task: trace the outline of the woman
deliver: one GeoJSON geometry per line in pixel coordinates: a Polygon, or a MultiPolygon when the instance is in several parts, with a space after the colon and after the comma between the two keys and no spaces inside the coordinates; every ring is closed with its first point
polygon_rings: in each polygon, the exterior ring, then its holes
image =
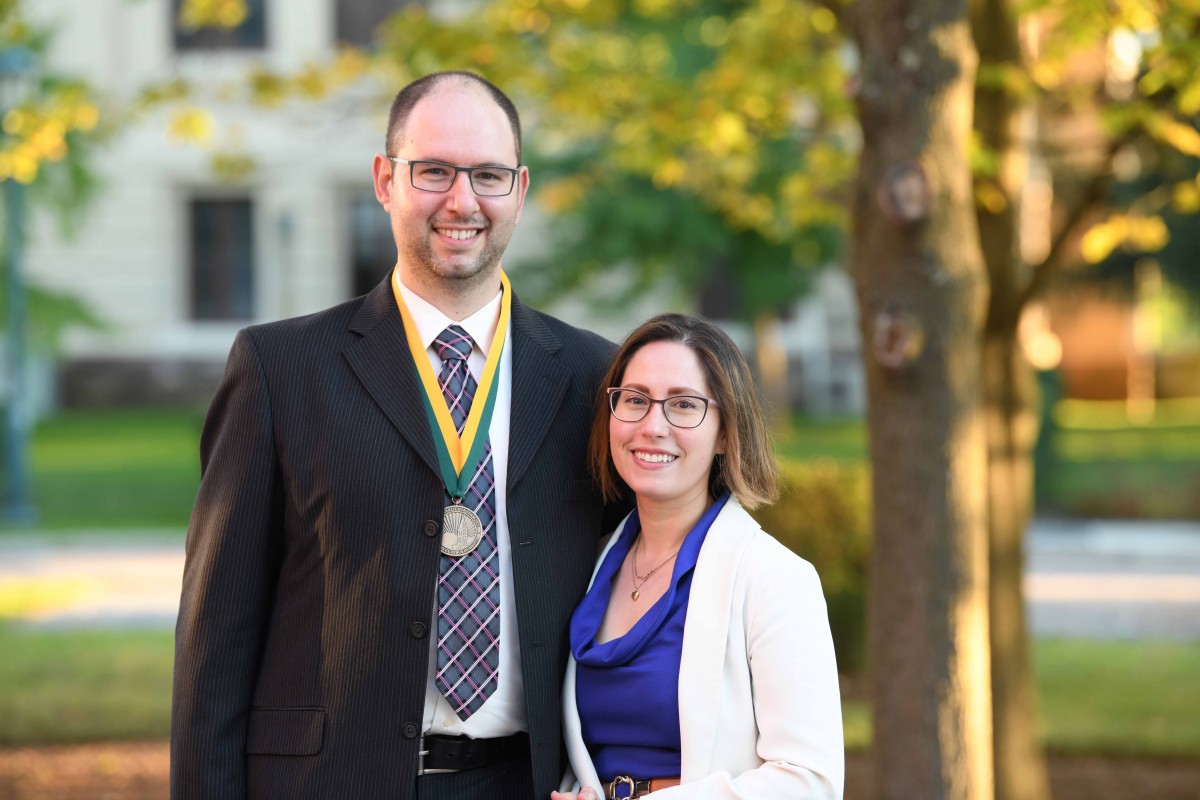
{"type": "Polygon", "coordinates": [[[620,493],[618,476],[636,494],[637,506],[609,542],[571,625],[571,654],[564,691],[565,731],[573,771],[553,800],[594,800],[601,797],[706,798],[840,798],[844,767],[838,679],[825,605],[815,570],[763,531],[745,510],[775,499],[778,473],[748,367],[730,338],[708,321],[670,313],[645,322],[622,344],[606,377],[608,403],[594,421],[590,444],[592,467],[607,498],[620,493]]]}

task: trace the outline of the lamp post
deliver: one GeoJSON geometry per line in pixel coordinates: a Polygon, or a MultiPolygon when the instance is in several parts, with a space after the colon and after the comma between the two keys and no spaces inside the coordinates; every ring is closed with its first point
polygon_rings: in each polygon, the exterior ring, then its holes
{"type": "MultiPolygon", "coordinates": [[[[32,523],[37,516],[29,498],[27,465],[30,413],[28,408],[25,368],[25,332],[26,298],[22,272],[24,249],[24,186],[11,174],[4,182],[5,216],[5,255],[7,300],[8,390],[5,418],[4,455],[5,477],[3,519],[7,524],[24,525],[32,523]]],[[[33,57],[28,49],[19,46],[0,51],[0,114],[5,114],[25,100],[31,90],[33,57]]]]}

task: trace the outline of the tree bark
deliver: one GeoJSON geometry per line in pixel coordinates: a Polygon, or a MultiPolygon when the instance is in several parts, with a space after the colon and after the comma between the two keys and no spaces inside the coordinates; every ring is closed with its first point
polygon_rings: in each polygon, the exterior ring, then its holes
{"type": "Polygon", "coordinates": [[[1049,783],[1037,725],[1036,701],[1023,593],[1024,537],[1032,511],[1033,449],[1037,439],[1036,383],[1013,332],[1006,335],[989,332],[984,345],[985,394],[987,410],[988,450],[990,605],[995,792],[997,800],[1050,800],[1049,783]]]}
{"type": "MultiPolygon", "coordinates": [[[[989,601],[992,668],[993,748],[996,800],[1050,800],[1049,780],[1037,728],[1036,698],[1029,649],[1023,590],[1024,536],[1032,514],[1033,450],[1037,436],[1037,393],[1034,378],[1018,344],[1018,326],[1027,298],[1021,288],[1029,282],[1021,252],[1020,197],[1030,177],[1031,108],[1004,83],[983,83],[976,90],[975,129],[995,160],[996,174],[987,177],[991,201],[979,205],[978,222],[990,289],[983,349],[985,406],[987,410],[988,472],[989,601]]],[[[1009,0],[973,0],[972,19],[981,65],[1010,70],[1025,69],[1017,13],[1009,0]]]]}
{"type": "Polygon", "coordinates": [[[986,302],[986,274],[978,237],[968,160],[976,60],[965,5],[961,0],[868,0],[855,8],[852,24],[862,60],[858,105],[864,143],[853,203],[854,227],[849,264],[855,280],[866,352],[874,507],[869,653],[874,701],[874,753],[877,798],[986,800],[992,797],[992,770],[986,539],[986,444],[982,400],[981,350],[986,302]]]}

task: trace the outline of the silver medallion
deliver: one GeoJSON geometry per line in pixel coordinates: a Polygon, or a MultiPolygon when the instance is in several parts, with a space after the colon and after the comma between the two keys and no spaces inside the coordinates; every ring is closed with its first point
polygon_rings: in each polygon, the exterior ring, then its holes
{"type": "Polygon", "coordinates": [[[443,554],[456,558],[473,552],[482,539],[484,531],[482,521],[473,511],[459,504],[445,506],[443,518],[443,530],[440,550],[443,554]]]}

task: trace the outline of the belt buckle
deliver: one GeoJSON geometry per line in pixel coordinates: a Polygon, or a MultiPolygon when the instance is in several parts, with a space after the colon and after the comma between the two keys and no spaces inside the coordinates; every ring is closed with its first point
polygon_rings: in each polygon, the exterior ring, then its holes
{"type": "Polygon", "coordinates": [[[421,736],[418,754],[419,757],[417,775],[418,777],[426,775],[458,772],[460,770],[449,768],[425,768],[424,764],[425,758],[430,752],[426,743],[426,737],[421,736]]]}
{"type": "Polygon", "coordinates": [[[613,798],[618,798],[617,789],[619,786],[627,784],[629,787],[629,793],[628,797],[632,799],[636,797],[636,783],[632,777],[625,775],[616,776],[608,785],[608,795],[613,798]]]}

